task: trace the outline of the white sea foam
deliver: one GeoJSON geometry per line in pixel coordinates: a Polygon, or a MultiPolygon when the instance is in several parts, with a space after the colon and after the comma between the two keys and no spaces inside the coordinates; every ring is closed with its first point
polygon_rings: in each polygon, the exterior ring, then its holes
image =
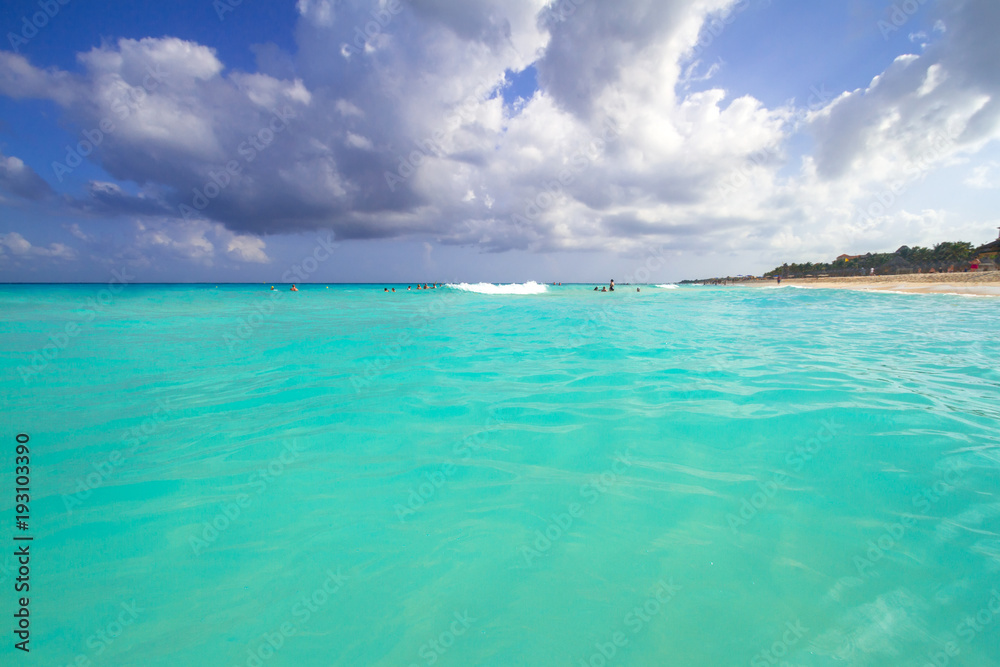
{"type": "Polygon", "coordinates": [[[446,287],[463,291],[491,295],[524,295],[541,294],[548,291],[548,286],[531,281],[530,282],[519,284],[498,285],[490,283],[484,283],[470,284],[466,283],[456,284],[447,284],[446,287]]]}
{"type": "Polygon", "coordinates": [[[986,294],[970,293],[954,291],[922,290],[915,290],[911,289],[903,290],[875,289],[863,290],[867,293],[899,294],[908,295],[922,295],[957,296],[971,298],[996,298],[1000,296],[1000,292],[986,294]]]}
{"type": "Polygon", "coordinates": [[[659,284],[661,285],[656,285],[656,287],[666,289],[678,289],[678,285],[668,284],[659,284]]]}

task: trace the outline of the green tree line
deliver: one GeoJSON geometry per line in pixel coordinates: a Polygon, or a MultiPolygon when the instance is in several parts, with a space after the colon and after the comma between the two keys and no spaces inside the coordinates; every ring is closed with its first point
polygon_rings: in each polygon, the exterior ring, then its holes
{"type": "Polygon", "coordinates": [[[946,270],[953,265],[956,271],[964,271],[975,255],[975,246],[969,242],[941,242],[932,248],[903,246],[894,253],[871,253],[861,256],[828,263],[800,263],[784,264],[765,274],[765,277],[815,275],[821,273],[832,275],[856,275],[869,273],[873,267],[877,273],[903,273],[934,269],[938,271],[946,270]]]}

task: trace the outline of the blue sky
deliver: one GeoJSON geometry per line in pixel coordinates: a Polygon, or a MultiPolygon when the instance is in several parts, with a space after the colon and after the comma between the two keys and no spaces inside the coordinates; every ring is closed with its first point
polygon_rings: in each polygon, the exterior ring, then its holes
{"type": "Polygon", "coordinates": [[[316,281],[605,281],[610,275],[627,276],[653,254],[665,259],[651,281],[764,271],[784,261],[827,260],[839,254],[959,239],[983,244],[995,237],[1000,199],[1000,78],[996,71],[1000,6],[991,0],[796,2],[789,0],[629,0],[625,2],[514,0],[300,0],[295,3],[219,2],[148,3],[15,0],[0,13],[0,281],[102,281],[122,266],[147,281],[276,281],[320,244],[331,254],[308,279],[316,281]],[[45,25],[34,32],[23,28],[33,18],[45,25]],[[37,19],[45,5],[54,16],[37,19]]]}

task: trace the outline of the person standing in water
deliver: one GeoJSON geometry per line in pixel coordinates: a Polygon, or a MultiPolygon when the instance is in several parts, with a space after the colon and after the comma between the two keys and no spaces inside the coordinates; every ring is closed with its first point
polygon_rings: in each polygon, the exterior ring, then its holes
{"type": "Polygon", "coordinates": [[[614,288],[615,284],[613,279],[611,279],[610,284],[609,291],[614,291],[614,288]]]}

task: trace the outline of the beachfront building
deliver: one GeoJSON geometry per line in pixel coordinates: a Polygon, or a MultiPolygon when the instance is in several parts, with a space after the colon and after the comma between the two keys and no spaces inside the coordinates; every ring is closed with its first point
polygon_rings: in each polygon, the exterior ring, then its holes
{"type": "Polygon", "coordinates": [[[998,270],[998,255],[1000,255],[1000,236],[998,239],[990,243],[983,245],[975,250],[976,258],[973,265],[977,265],[975,270],[982,271],[993,271],[998,270]]]}

